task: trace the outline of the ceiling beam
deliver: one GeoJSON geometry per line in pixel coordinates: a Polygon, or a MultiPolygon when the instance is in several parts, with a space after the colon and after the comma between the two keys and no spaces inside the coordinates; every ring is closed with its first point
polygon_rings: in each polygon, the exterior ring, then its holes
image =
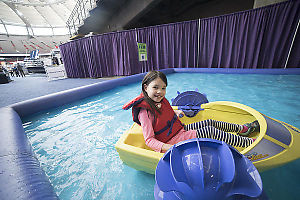
{"type": "Polygon", "coordinates": [[[30,36],[29,28],[30,29],[31,29],[32,34],[33,32],[31,25],[27,19],[18,11],[15,5],[16,4],[4,2],[13,12],[15,12],[18,17],[23,21],[26,26],[27,31],[27,35],[30,36]]]}
{"type": "MultiPolygon", "coordinates": [[[[40,15],[47,23],[51,28],[52,32],[52,36],[54,33],[53,32],[53,28],[49,21],[37,7],[38,6],[33,6],[33,7],[40,15]]],[[[27,0],[30,2],[31,2],[31,0],[27,0]]],[[[34,35],[34,32],[33,33],[34,35]]]]}
{"type": "Polygon", "coordinates": [[[6,32],[6,35],[9,37],[8,31],[7,30],[6,25],[1,18],[0,20],[3,25],[6,32]]]}

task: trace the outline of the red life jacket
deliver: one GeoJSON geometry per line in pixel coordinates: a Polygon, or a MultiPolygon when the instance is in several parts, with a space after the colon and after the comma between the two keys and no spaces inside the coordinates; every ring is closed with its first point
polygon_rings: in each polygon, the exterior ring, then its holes
{"type": "Polygon", "coordinates": [[[142,93],[140,95],[128,103],[123,106],[123,109],[127,110],[131,108],[132,108],[132,111],[133,121],[140,125],[142,125],[141,124],[138,118],[139,113],[141,108],[144,108],[148,110],[154,114],[155,116],[155,121],[153,125],[154,132],[155,134],[155,138],[165,143],[168,141],[177,134],[179,130],[183,129],[183,125],[173,110],[167,99],[165,97],[161,102],[161,107],[160,109],[161,113],[158,113],[155,109],[153,113],[153,111],[149,104],[144,100],[144,97],[142,93]]]}

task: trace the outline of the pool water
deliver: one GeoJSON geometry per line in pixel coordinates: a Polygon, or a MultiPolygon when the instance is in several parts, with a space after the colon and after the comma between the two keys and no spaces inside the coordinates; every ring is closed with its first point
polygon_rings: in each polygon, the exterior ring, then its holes
{"type": "MultiPolygon", "coordinates": [[[[69,199],[110,199],[139,200],[153,199],[154,176],[133,169],[123,164],[119,157],[114,145],[125,130],[129,129],[132,124],[131,111],[122,111],[121,106],[140,93],[140,82],[126,86],[122,86],[93,97],[42,113],[23,119],[23,125],[35,152],[60,199],[64,200],[69,199]]],[[[177,90],[181,92],[198,88],[200,92],[207,94],[208,101],[233,101],[247,105],[271,117],[288,123],[299,128],[300,124],[300,75],[256,75],[234,74],[220,74],[176,73],[168,75],[167,97],[169,101],[177,95],[177,90]]],[[[297,199],[300,194],[300,159],[284,166],[261,173],[265,190],[271,200],[290,199],[297,199]]]]}

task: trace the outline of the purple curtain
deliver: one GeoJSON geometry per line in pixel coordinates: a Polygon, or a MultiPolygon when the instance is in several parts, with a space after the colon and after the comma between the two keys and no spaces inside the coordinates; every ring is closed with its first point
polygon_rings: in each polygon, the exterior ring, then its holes
{"type": "Polygon", "coordinates": [[[103,35],[95,36],[91,38],[94,49],[94,54],[95,62],[97,66],[99,72],[98,76],[102,77],[109,76],[112,74],[113,74],[113,68],[112,63],[113,65],[112,58],[112,53],[111,51],[112,47],[110,39],[110,37],[107,33],[106,35],[103,35]]]}
{"type": "MultiPolygon", "coordinates": [[[[269,68],[283,68],[287,59],[289,49],[290,49],[293,37],[295,33],[297,25],[299,21],[300,17],[300,0],[294,0],[292,1],[284,2],[277,5],[270,6],[270,7],[265,9],[266,15],[266,30],[264,34],[264,39],[262,45],[263,51],[260,52],[259,56],[260,62],[260,67],[269,68]]],[[[296,59],[298,62],[298,68],[299,66],[299,48],[297,52],[292,52],[290,58],[292,61],[296,59]]],[[[297,67],[297,65],[290,65],[289,68],[297,67]]],[[[296,48],[300,46],[296,43],[296,48]]],[[[298,36],[300,31],[298,30],[298,36]]],[[[294,41],[294,43],[298,41],[294,41]]]]}
{"type": "Polygon", "coordinates": [[[138,69],[138,61],[137,48],[135,36],[135,30],[126,31],[114,33],[106,34],[95,36],[91,38],[92,44],[94,50],[93,53],[95,61],[95,64],[99,73],[96,74],[97,77],[121,75],[128,75],[132,74],[139,73],[138,69]]]}
{"type": "Polygon", "coordinates": [[[67,76],[71,78],[79,78],[77,77],[84,78],[89,77],[85,62],[84,61],[82,51],[81,44],[84,39],[80,39],[61,45],[60,46],[61,54],[64,62],[64,66],[66,70],[67,76]]]}
{"type": "Polygon", "coordinates": [[[298,30],[296,35],[295,36],[295,37],[291,51],[288,61],[287,67],[290,68],[300,68],[300,61],[299,57],[300,53],[300,27],[298,27],[298,30]]]}
{"type": "Polygon", "coordinates": [[[199,53],[199,67],[210,68],[251,68],[257,65],[258,59],[256,56],[259,54],[260,46],[262,40],[262,36],[260,33],[263,28],[262,22],[263,22],[261,15],[253,15],[251,18],[250,13],[240,13],[200,20],[200,37],[199,44],[200,48],[199,53]]]}
{"type": "Polygon", "coordinates": [[[85,70],[85,76],[88,77],[97,77],[99,70],[98,72],[98,68],[95,62],[94,49],[94,47],[91,40],[91,37],[87,37],[87,38],[81,40],[80,45],[81,52],[82,52],[80,61],[82,64],[82,66],[85,70]]]}
{"type": "Polygon", "coordinates": [[[299,1],[289,1],[261,8],[232,14],[200,20],[199,62],[198,67],[219,68],[283,68],[285,64],[286,59],[299,18],[300,14],[299,9],[299,1]]]}
{"type": "Polygon", "coordinates": [[[288,68],[299,67],[300,36],[299,29],[296,36],[295,33],[300,16],[300,0],[290,0],[284,2],[257,9],[204,19],[149,27],[133,30],[110,33],[84,38],[67,43],[60,46],[61,52],[68,77],[100,77],[122,75],[127,75],[168,68],[184,68],[188,67],[213,68],[284,68],[286,64],[288,68]],[[138,61],[138,53],[137,42],[142,43],[146,43],[147,49],[147,61],[138,61]],[[291,49],[291,45],[295,35],[294,43],[291,49]]]}
{"type": "Polygon", "coordinates": [[[198,34],[198,21],[191,21],[165,25],[143,28],[137,30],[138,42],[142,43],[146,43],[147,49],[147,53],[148,61],[141,61],[140,63],[142,67],[140,72],[145,72],[151,70],[155,70],[167,68],[190,67],[195,67],[196,65],[198,44],[197,40],[198,34]]]}

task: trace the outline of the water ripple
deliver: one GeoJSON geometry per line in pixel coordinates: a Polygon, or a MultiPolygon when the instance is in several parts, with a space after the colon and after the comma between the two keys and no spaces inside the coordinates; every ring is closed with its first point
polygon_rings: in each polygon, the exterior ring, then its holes
{"type": "MultiPolygon", "coordinates": [[[[140,93],[140,83],[120,87],[93,97],[38,115],[24,121],[24,127],[35,152],[54,187],[60,199],[82,199],[86,200],[93,199],[110,199],[139,200],[153,199],[154,176],[139,172],[123,164],[119,157],[114,145],[118,139],[132,124],[131,112],[120,110],[123,104],[140,93]]],[[[252,107],[263,113],[296,126],[300,128],[300,116],[298,112],[300,108],[300,76],[247,75],[213,74],[173,74],[168,76],[169,85],[167,91],[167,98],[170,100],[176,96],[178,91],[194,90],[198,88],[200,92],[207,93],[209,101],[223,100],[239,102],[252,107]]]]}

